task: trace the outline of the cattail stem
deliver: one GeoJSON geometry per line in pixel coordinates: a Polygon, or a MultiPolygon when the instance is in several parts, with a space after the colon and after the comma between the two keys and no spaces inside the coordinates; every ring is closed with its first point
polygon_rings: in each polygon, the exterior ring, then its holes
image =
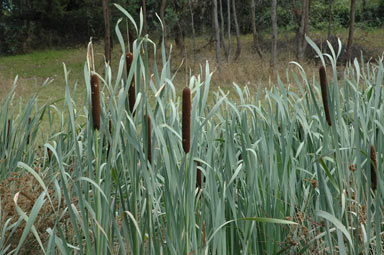
{"type": "Polygon", "coordinates": [[[197,186],[199,193],[202,189],[202,180],[201,176],[202,174],[200,168],[201,165],[199,161],[197,161],[197,171],[196,175],[197,173],[196,180],[196,188],[197,186]]]}
{"type": "Polygon", "coordinates": [[[148,127],[147,137],[148,141],[147,139],[147,150],[148,160],[151,165],[152,165],[152,152],[151,135],[151,120],[149,114],[148,116],[147,114],[145,120],[146,118],[148,127]]]}
{"type": "Polygon", "coordinates": [[[373,145],[371,145],[370,159],[371,159],[370,171],[371,179],[371,187],[373,191],[375,191],[377,187],[377,173],[376,175],[377,167],[377,160],[375,146],[373,145]]]}
{"type": "Polygon", "coordinates": [[[10,140],[9,133],[10,135],[10,128],[11,122],[9,118],[8,120],[7,124],[8,123],[7,129],[6,144],[6,149],[7,151],[8,147],[10,140]]]}
{"type": "Polygon", "coordinates": [[[329,108],[327,90],[327,83],[326,72],[324,66],[321,66],[319,70],[320,80],[321,89],[323,102],[324,109],[327,123],[330,127],[332,125],[329,108]]]}
{"type": "MultiPolygon", "coordinates": [[[[136,102],[136,98],[135,81],[135,77],[133,73],[131,84],[129,88],[128,94],[129,102],[129,107],[131,112],[135,117],[135,112],[133,112],[134,106],[136,102]]],[[[126,55],[126,68],[127,76],[129,73],[132,65],[133,59],[133,55],[131,52],[126,55]]]]}
{"type": "Polygon", "coordinates": [[[100,128],[100,95],[99,80],[97,75],[96,74],[92,74],[91,77],[91,101],[92,105],[91,106],[93,123],[93,127],[95,130],[99,130],[100,128]]]}
{"type": "MultiPolygon", "coordinates": [[[[112,138],[112,121],[113,120],[109,119],[109,133],[112,138]]],[[[107,154],[107,158],[108,158],[110,151],[111,144],[108,140],[107,154]]]]}
{"type": "MultiPolygon", "coordinates": [[[[30,142],[30,131],[28,132],[27,141],[27,146],[30,142]]],[[[31,124],[31,119],[29,116],[28,121],[28,126],[32,125],[31,124]]]]}
{"type": "Polygon", "coordinates": [[[190,149],[190,137],[191,107],[191,93],[190,88],[186,87],[183,89],[182,106],[182,143],[183,149],[185,153],[189,153],[190,149]]]}

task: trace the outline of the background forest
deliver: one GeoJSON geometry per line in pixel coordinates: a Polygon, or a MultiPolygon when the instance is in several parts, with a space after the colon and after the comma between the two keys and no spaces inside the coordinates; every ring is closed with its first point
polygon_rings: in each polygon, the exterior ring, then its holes
{"type": "MultiPolygon", "coordinates": [[[[0,23],[0,54],[8,54],[23,53],[36,49],[51,47],[67,47],[87,43],[92,36],[96,40],[103,40],[104,32],[103,1],[89,0],[1,0],[0,23]]],[[[206,37],[208,41],[214,42],[214,33],[215,29],[213,7],[216,1],[219,16],[218,21],[221,27],[222,39],[228,36],[227,30],[235,32],[237,28],[240,34],[249,34],[255,31],[263,40],[262,33],[272,31],[271,16],[271,0],[246,0],[242,1],[222,0],[213,1],[199,0],[118,0],[114,1],[106,1],[110,14],[110,26],[112,30],[119,16],[118,10],[112,6],[112,2],[125,7],[137,21],[141,6],[145,5],[147,28],[152,38],[156,35],[160,37],[161,29],[156,14],[157,13],[164,19],[167,27],[167,37],[174,39],[179,47],[184,47],[183,40],[185,36],[192,37],[193,35],[206,37]],[[254,14],[255,26],[252,21],[252,14],[254,14]],[[228,22],[233,26],[228,28],[228,22]],[[232,15],[228,16],[228,9],[232,15]]],[[[309,30],[334,30],[348,27],[350,23],[350,0],[309,0],[309,30]]],[[[300,26],[301,18],[306,0],[278,0],[276,5],[277,25],[279,31],[298,31],[300,26]]],[[[357,0],[355,6],[355,19],[357,27],[372,28],[382,27],[384,22],[384,0],[357,0]]]]}

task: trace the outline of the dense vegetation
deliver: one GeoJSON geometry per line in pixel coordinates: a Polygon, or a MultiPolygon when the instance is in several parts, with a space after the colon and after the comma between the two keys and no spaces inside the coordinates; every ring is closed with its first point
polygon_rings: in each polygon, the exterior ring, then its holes
{"type": "Polygon", "coordinates": [[[121,21],[116,28],[122,53],[118,70],[113,70],[106,64],[103,76],[94,72],[92,44],[88,47],[87,61],[84,66],[84,82],[70,89],[70,77],[65,67],[65,111],[61,112],[55,103],[37,106],[37,93],[25,104],[15,108],[12,90],[3,103],[1,110],[0,187],[1,195],[0,254],[26,252],[39,249],[46,254],[110,254],[130,252],[134,254],[336,254],[370,254],[383,252],[383,159],[384,148],[383,61],[367,63],[356,60],[340,75],[337,70],[336,61],[341,49],[330,48],[331,55],[322,54],[312,40],[306,38],[321,59],[320,79],[308,76],[296,62],[297,72],[286,72],[287,85],[279,78],[275,88],[251,94],[248,87],[233,86],[237,97],[232,99],[222,90],[210,91],[211,73],[208,62],[199,76],[191,76],[180,98],[173,83],[174,74],[170,70],[171,56],[167,55],[163,43],[159,50],[148,37],[141,35],[142,26],[131,24],[139,31],[131,55],[126,52],[127,45],[120,31],[121,21]],[[162,54],[162,65],[148,63],[148,54],[162,54]],[[83,110],[74,98],[80,89],[86,91],[83,110]],[[44,118],[48,118],[48,125],[41,125],[44,118]],[[208,102],[210,92],[214,94],[212,102],[208,102]],[[265,100],[260,100],[261,92],[265,92],[265,100]]]}
{"type": "MultiPolygon", "coordinates": [[[[86,44],[91,36],[97,40],[103,38],[104,32],[104,26],[102,6],[102,1],[90,0],[0,0],[0,54],[22,53],[38,48],[72,46],[78,44],[86,44]]],[[[212,11],[212,1],[200,0],[168,0],[164,13],[164,18],[167,25],[167,34],[172,38],[176,38],[180,32],[185,36],[192,37],[191,13],[193,13],[195,31],[197,35],[202,35],[210,38],[213,34],[212,11]]],[[[161,1],[155,0],[118,0],[109,2],[111,7],[113,3],[118,3],[126,8],[137,21],[142,3],[146,2],[148,32],[152,35],[159,36],[161,30],[156,16],[161,10],[161,1]]],[[[384,22],[384,2],[377,0],[365,0],[357,2],[356,11],[356,19],[357,25],[367,27],[381,27],[384,22]]],[[[302,1],[294,0],[280,0],[277,5],[277,21],[280,30],[296,31],[300,22],[298,15],[301,9],[302,1]]],[[[329,0],[311,0],[309,25],[314,29],[327,29],[328,25],[329,6],[329,0]]],[[[251,10],[251,0],[236,1],[236,10],[240,33],[252,33],[251,10]]],[[[332,28],[347,27],[350,19],[349,10],[349,0],[334,0],[333,9],[332,28]]],[[[255,0],[256,7],[255,12],[258,32],[269,31],[271,27],[270,10],[270,1],[264,0],[255,0]]],[[[118,11],[114,8],[110,8],[112,20],[111,25],[115,24],[119,16],[118,11]]],[[[227,17],[227,3],[223,0],[222,7],[225,21],[227,17]]]]}

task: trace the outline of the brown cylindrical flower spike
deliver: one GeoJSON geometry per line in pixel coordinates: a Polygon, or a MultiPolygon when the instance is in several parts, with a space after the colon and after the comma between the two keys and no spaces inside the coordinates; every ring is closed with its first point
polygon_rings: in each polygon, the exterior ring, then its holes
{"type": "Polygon", "coordinates": [[[327,83],[326,72],[324,66],[321,66],[319,70],[320,80],[321,89],[323,102],[324,109],[327,123],[330,127],[332,125],[329,108],[327,92],[327,83]]]}
{"type": "MultiPolygon", "coordinates": [[[[135,117],[135,112],[133,112],[133,110],[136,100],[135,80],[135,77],[133,73],[131,84],[129,88],[128,94],[129,102],[129,107],[131,112],[135,117]]],[[[129,72],[130,71],[133,60],[133,55],[131,52],[126,55],[126,66],[127,76],[129,72]]]]}
{"type": "Polygon", "coordinates": [[[51,162],[52,158],[52,152],[48,147],[47,149],[48,161],[51,162]]]}
{"type": "Polygon", "coordinates": [[[189,153],[190,149],[190,132],[191,112],[191,93],[190,88],[186,87],[183,89],[182,102],[182,143],[183,149],[185,153],[189,153]]]}
{"type": "Polygon", "coordinates": [[[95,130],[99,130],[100,128],[100,95],[99,80],[97,75],[96,74],[92,74],[91,77],[91,106],[93,122],[93,127],[95,130]]]}
{"type": "Polygon", "coordinates": [[[152,163],[152,152],[151,135],[151,120],[149,115],[146,115],[145,121],[146,120],[147,120],[148,128],[148,134],[147,132],[148,138],[147,150],[148,156],[148,160],[151,165],[152,163]]]}
{"type": "Polygon", "coordinates": [[[371,173],[371,187],[373,191],[375,191],[377,187],[377,173],[376,175],[377,168],[377,164],[376,151],[374,145],[371,145],[370,160],[371,158],[371,165],[370,169],[371,173]]]}

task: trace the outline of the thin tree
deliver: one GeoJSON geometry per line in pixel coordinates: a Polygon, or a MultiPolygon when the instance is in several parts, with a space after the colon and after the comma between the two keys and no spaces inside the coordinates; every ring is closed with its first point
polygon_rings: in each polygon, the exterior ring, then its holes
{"type": "Polygon", "coordinates": [[[191,20],[192,33],[193,39],[193,52],[194,62],[195,64],[196,56],[196,43],[195,34],[194,19],[192,7],[191,0],[188,0],[190,10],[191,20]]]}
{"type": "Polygon", "coordinates": [[[110,64],[111,62],[111,44],[110,27],[110,23],[109,4],[109,0],[104,0],[102,1],[103,9],[104,23],[105,27],[104,40],[104,49],[106,62],[110,64]]]}
{"type": "Polygon", "coordinates": [[[350,18],[349,33],[347,47],[347,51],[346,60],[347,62],[351,60],[352,52],[353,37],[354,33],[355,14],[355,0],[351,0],[350,11],[350,18]]]}
{"type": "Polygon", "coordinates": [[[167,29],[165,21],[165,12],[166,4],[166,0],[162,0],[161,2],[160,9],[160,18],[163,25],[164,39],[164,44],[167,49],[167,29]]]}
{"type": "Polygon", "coordinates": [[[334,0],[329,0],[328,17],[328,33],[327,38],[329,41],[331,34],[331,28],[333,16],[333,4],[334,0]]]}
{"type": "Polygon", "coordinates": [[[220,22],[221,27],[220,31],[222,46],[226,56],[228,55],[228,51],[226,46],[224,33],[225,29],[224,30],[225,24],[223,13],[223,9],[222,0],[219,0],[220,10],[220,18],[221,24],[220,22]]]}
{"type": "Polygon", "coordinates": [[[217,0],[212,0],[213,2],[213,18],[215,30],[216,49],[216,57],[219,68],[219,72],[221,70],[220,63],[221,65],[220,52],[220,32],[218,19],[218,15],[217,0]]]}
{"type": "Polygon", "coordinates": [[[271,8],[271,12],[272,30],[272,35],[271,52],[271,56],[270,65],[273,69],[274,68],[276,63],[277,47],[277,19],[276,10],[277,0],[272,0],[271,8]]]}
{"type": "Polygon", "coordinates": [[[263,57],[260,47],[258,33],[257,35],[256,20],[256,13],[255,15],[256,9],[255,0],[251,0],[251,5],[252,19],[252,23],[253,41],[253,47],[255,51],[256,51],[261,58],[263,57]]]}
{"type": "Polygon", "coordinates": [[[175,32],[175,40],[177,48],[179,48],[183,56],[186,57],[186,50],[184,38],[185,34],[184,35],[185,32],[182,26],[181,20],[183,20],[181,18],[184,11],[185,5],[179,0],[174,0],[174,9],[176,13],[177,17],[176,24],[177,28],[175,32]]]}
{"type": "Polygon", "coordinates": [[[228,35],[227,36],[228,40],[228,44],[227,59],[228,64],[230,60],[231,44],[231,15],[230,8],[231,10],[230,4],[230,0],[227,0],[227,31],[228,35]]]}
{"type": "Polygon", "coordinates": [[[237,46],[235,55],[235,59],[236,61],[239,57],[241,53],[241,49],[242,49],[240,37],[240,31],[237,16],[236,9],[235,0],[232,0],[232,6],[234,18],[236,33],[237,46]]]}
{"type": "Polygon", "coordinates": [[[306,45],[305,34],[309,33],[308,32],[309,12],[309,0],[303,0],[302,3],[302,12],[300,21],[300,25],[298,30],[297,43],[297,58],[298,60],[302,60],[305,51],[306,45]]]}

